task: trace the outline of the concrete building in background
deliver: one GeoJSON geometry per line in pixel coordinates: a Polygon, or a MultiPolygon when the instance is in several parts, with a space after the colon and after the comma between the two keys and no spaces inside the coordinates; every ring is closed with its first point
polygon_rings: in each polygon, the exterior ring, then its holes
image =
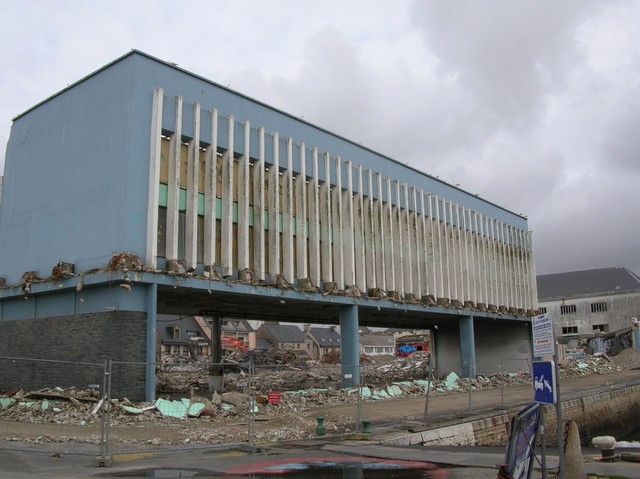
{"type": "MultiPolygon", "coordinates": [[[[143,390],[125,391],[129,398],[154,396],[157,314],[167,314],[340,325],[344,385],[358,384],[358,325],[433,329],[435,360],[443,374],[453,370],[465,375],[497,371],[501,356],[529,355],[520,345],[529,341],[529,319],[537,307],[534,259],[526,218],[388,157],[135,49],[14,118],[7,149],[0,215],[0,355],[101,363],[105,360],[148,362],[141,377],[131,368],[122,384],[143,385],[143,390]]],[[[16,370],[1,380],[12,384],[24,377],[16,370]]],[[[407,131],[401,143],[417,132],[407,131]]],[[[65,381],[86,381],[62,375],[65,381]]]]}
{"type": "Polygon", "coordinates": [[[633,326],[632,318],[640,318],[640,277],[623,266],[543,275],[537,277],[540,312],[550,314],[553,319],[555,336],[561,339],[571,347],[575,347],[580,339],[627,329],[633,326]]]}

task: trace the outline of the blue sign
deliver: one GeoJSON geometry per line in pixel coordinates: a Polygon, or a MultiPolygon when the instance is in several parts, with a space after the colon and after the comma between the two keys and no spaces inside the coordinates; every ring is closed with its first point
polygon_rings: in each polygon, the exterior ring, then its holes
{"type": "Polygon", "coordinates": [[[550,404],[556,404],[557,399],[556,394],[556,382],[554,362],[552,361],[540,361],[532,363],[534,394],[534,401],[539,403],[550,404]]]}

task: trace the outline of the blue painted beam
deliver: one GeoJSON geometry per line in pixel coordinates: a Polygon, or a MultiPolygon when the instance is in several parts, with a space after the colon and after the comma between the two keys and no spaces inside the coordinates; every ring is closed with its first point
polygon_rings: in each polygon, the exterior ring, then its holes
{"type": "Polygon", "coordinates": [[[475,342],[474,331],[473,316],[464,316],[459,318],[460,342],[461,372],[463,377],[470,377],[472,378],[476,376],[476,365],[475,342]]]}
{"type": "Polygon", "coordinates": [[[146,384],[145,393],[147,401],[155,401],[155,388],[156,348],[157,335],[156,330],[157,296],[157,283],[152,283],[147,285],[146,290],[147,314],[146,347],[146,384]]]}
{"type": "Polygon", "coordinates": [[[341,306],[340,311],[341,354],[342,384],[343,388],[353,387],[358,385],[360,381],[359,356],[359,341],[358,308],[355,304],[350,306],[341,306]]]}

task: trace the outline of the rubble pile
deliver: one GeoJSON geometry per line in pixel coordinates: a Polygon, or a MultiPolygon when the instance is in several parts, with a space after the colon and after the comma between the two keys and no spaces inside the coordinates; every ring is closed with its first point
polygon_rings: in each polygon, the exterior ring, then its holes
{"type": "MultiPolygon", "coordinates": [[[[453,373],[441,378],[430,377],[429,353],[418,353],[389,362],[364,364],[361,373],[362,387],[343,389],[341,385],[342,375],[340,364],[303,361],[290,352],[260,350],[251,352],[240,351],[230,359],[231,365],[224,368],[224,394],[206,395],[210,365],[204,362],[163,366],[157,370],[158,399],[153,402],[133,402],[126,398],[114,398],[105,405],[100,391],[93,389],[57,388],[26,392],[20,389],[11,390],[0,396],[0,419],[29,424],[99,425],[103,408],[108,407],[111,424],[115,427],[147,427],[151,425],[172,428],[181,433],[169,439],[154,438],[152,444],[182,443],[186,442],[211,444],[243,441],[247,433],[246,427],[247,413],[253,412],[260,427],[255,428],[256,439],[260,441],[275,441],[305,438],[312,434],[315,426],[315,409],[354,405],[359,401],[369,402],[403,398],[424,397],[428,389],[430,395],[445,395],[468,390],[468,386],[476,390],[531,384],[531,374],[525,371],[479,376],[469,381],[453,373]],[[259,362],[251,379],[244,361],[250,359],[259,362]]],[[[627,349],[612,358],[603,353],[562,360],[559,365],[560,377],[567,378],[640,368],[640,350],[627,349]]],[[[122,437],[121,442],[142,440],[122,437]]],[[[332,421],[331,427],[338,427],[339,421],[332,421]]]]}
{"type": "Polygon", "coordinates": [[[290,365],[303,364],[304,361],[300,360],[293,351],[285,350],[274,348],[265,349],[259,348],[253,349],[237,350],[231,353],[225,359],[226,362],[235,363],[248,363],[252,361],[254,365],[271,365],[286,364],[290,365]]]}
{"type": "Polygon", "coordinates": [[[611,359],[612,363],[622,368],[627,369],[640,369],[640,349],[627,348],[622,351],[611,359]]]}
{"type": "Polygon", "coordinates": [[[606,374],[612,372],[621,371],[623,368],[617,365],[610,357],[603,353],[597,353],[592,356],[584,356],[581,358],[569,358],[559,362],[559,370],[560,378],[568,378],[584,376],[591,374],[606,374]]]}
{"type": "Polygon", "coordinates": [[[7,392],[4,396],[0,396],[0,418],[9,419],[26,423],[41,423],[83,425],[91,424],[100,419],[100,409],[101,403],[98,391],[91,389],[78,389],[72,388],[64,389],[59,387],[51,389],[42,389],[37,391],[27,392],[21,389],[14,389],[7,392]]]}

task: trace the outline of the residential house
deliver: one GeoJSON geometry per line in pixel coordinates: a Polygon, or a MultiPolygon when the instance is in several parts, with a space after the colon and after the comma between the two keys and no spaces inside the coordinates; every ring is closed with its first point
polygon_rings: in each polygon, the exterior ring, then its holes
{"type": "Polygon", "coordinates": [[[186,357],[205,356],[210,354],[210,332],[206,326],[193,316],[188,316],[184,317],[171,315],[164,315],[157,315],[156,325],[157,337],[160,344],[157,348],[157,360],[163,362],[173,358],[186,357]]]}
{"type": "Polygon", "coordinates": [[[308,323],[305,327],[304,332],[311,341],[312,343],[311,357],[315,359],[322,359],[326,354],[334,352],[340,352],[341,343],[340,342],[340,335],[337,331],[335,326],[329,327],[312,327],[308,323]]]}
{"type": "Polygon", "coordinates": [[[540,312],[550,314],[553,320],[556,337],[570,347],[575,347],[581,338],[622,330],[632,326],[632,319],[640,317],[640,277],[623,266],[543,275],[537,276],[537,282],[540,312]]]}
{"type": "Polygon", "coordinates": [[[292,351],[298,354],[311,355],[312,347],[312,340],[305,335],[304,331],[295,325],[283,325],[276,323],[265,323],[259,327],[255,334],[258,341],[263,340],[267,340],[271,346],[279,349],[292,351]]]}
{"type": "Polygon", "coordinates": [[[235,340],[241,341],[246,349],[254,349],[256,346],[256,335],[254,329],[246,319],[231,319],[223,318],[221,325],[222,334],[223,338],[229,338],[235,340]]]}
{"type": "MultiPolygon", "coordinates": [[[[193,352],[198,356],[209,356],[211,352],[211,319],[200,316],[181,317],[170,315],[158,315],[157,328],[160,344],[157,349],[161,352],[160,359],[170,356],[188,356],[193,352]]],[[[246,320],[240,319],[223,319],[221,323],[222,348],[226,350],[234,350],[238,348],[247,349],[255,349],[256,341],[256,333],[246,320]]]]}

